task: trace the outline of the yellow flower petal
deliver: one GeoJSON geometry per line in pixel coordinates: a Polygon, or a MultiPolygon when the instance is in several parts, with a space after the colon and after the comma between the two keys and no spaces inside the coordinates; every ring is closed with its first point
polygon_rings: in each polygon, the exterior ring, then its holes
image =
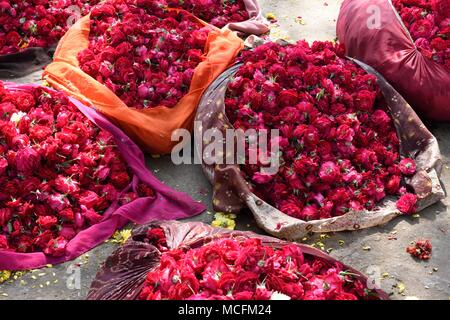
{"type": "Polygon", "coordinates": [[[269,20],[276,20],[276,17],[274,13],[270,12],[266,14],[266,18],[269,20]]]}
{"type": "Polygon", "coordinates": [[[0,270],[0,284],[6,281],[11,278],[12,272],[9,270],[0,270]]]}
{"type": "Polygon", "coordinates": [[[124,230],[116,231],[112,237],[111,241],[112,243],[116,243],[121,245],[131,237],[131,233],[132,233],[131,229],[122,229],[124,230]]]}
{"type": "Polygon", "coordinates": [[[228,214],[220,212],[219,212],[214,215],[215,220],[212,221],[211,225],[214,227],[219,228],[223,228],[227,229],[234,230],[236,226],[236,222],[233,220],[237,217],[236,216],[235,214],[228,214]]]}

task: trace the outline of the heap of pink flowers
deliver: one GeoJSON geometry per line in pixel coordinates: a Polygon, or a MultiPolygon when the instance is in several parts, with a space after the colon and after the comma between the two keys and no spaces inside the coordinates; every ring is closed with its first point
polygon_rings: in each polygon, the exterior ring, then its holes
{"type": "Polygon", "coordinates": [[[46,48],[55,45],[68,29],[76,20],[90,11],[92,5],[96,4],[101,0],[0,0],[0,55],[20,52],[26,48],[35,47],[42,47],[46,48]]]}
{"type": "Polygon", "coordinates": [[[261,171],[262,163],[242,165],[242,173],[256,194],[288,215],[307,221],[339,216],[351,211],[371,210],[388,195],[399,197],[397,208],[405,214],[415,213],[417,198],[403,183],[403,178],[412,176],[417,169],[413,159],[400,157],[399,142],[393,121],[377,83],[377,79],[344,57],[342,47],[330,42],[314,42],[311,46],[306,42],[300,41],[295,44],[283,45],[268,42],[251,51],[244,52],[241,59],[242,65],[229,83],[225,101],[227,116],[235,128],[248,129],[279,129],[280,136],[269,143],[278,143],[280,150],[280,167],[277,173],[272,175],[261,171]]]}
{"type": "Polygon", "coordinates": [[[402,20],[412,37],[416,45],[424,56],[436,62],[444,65],[450,70],[450,2],[447,0],[393,0],[394,5],[400,15],[402,20]]]}
{"type": "Polygon", "coordinates": [[[156,246],[161,252],[159,265],[147,274],[144,286],[138,299],[145,300],[160,300],[164,299],[191,300],[268,300],[272,299],[319,300],[343,300],[378,299],[377,295],[366,287],[366,284],[355,278],[353,273],[345,270],[340,263],[331,264],[319,258],[314,258],[304,255],[300,247],[294,244],[288,244],[279,249],[263,244],[260,239],[242,237],[238,239],[228,238],[223,238],[216,240],[197,248],[168,249],[165,240],[164,231],[160,228],[148,229],[147,241],[156,246]]]}
{"type": "Polygon", "coordinates": [[[41,88],[37,88],[27,91],[9,91],[0,81],[0,250],[25,253],[32,252],[43,252],[54,257],[64,255],[67,244],[77,233],[101,221],[105,212],[113,204],[125,204],[139,197],[154,197],[154,191],[148,186],[139,182],[135,192],[128,188],[131,182],[131,172],[122,158],[111,134],[99,129],[84,116],[68,99],[64,94],[41,88]]]}
{"type": "Polygon", "coordinates": [[[203,60],[206,43],[211,28],[201,23],[190,14],[182,11],[167,9],[167,5],[184,8],[214,23],[221,25],[220,21],[239,20],[247,14],[240,1],[187,0],[182,2],[174,1],[134,0],[118,0],[101,3],[92,9],[89,39],[90,43],[88,48],[79,53],[78,58],[82,70],[110,89],[129,107],[140,109],[151,108],[157,106],[174,107],[182,97],[188,93],[195,69],[203,60]],[[212,14],[211,10],[222,4],[224,8],[212,14]]]}

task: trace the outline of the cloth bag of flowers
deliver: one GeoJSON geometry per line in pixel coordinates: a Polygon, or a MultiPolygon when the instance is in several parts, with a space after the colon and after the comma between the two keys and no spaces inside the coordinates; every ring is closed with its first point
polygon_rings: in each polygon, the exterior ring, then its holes
{"type": "Polygon", "coordinates": [[[347,55],[357,59],[371,66],[383,75],[391,84],[412,106],[419,115],[435,121],[450,121],[450,2],[446,0],[415,1],[397,0],[362,0],[358,1],[346,0],[342,5],[337,24],[337,35],[340,42],[345,45],[347,55]]]}
{"type": "MultiPolygon", "coordinates": [[[[81,19],[71,28],[60,42],[55,54],[53,63],[48,66],[44,72],[45,79],[54,87],[64,90],[98,110],[120,125],[125,132],[146,151],[153,153],[169,153],[175,143],[171,141],[172,132],[179,128],[191,129],[197,106],[202,94],[211,82],[233,62],[236,56],[243,47],[243,41],[228,28],[219,29],[200,20],[186,11],[179,9],[169,9],[154,0],[117,0],[102,3],[95,7],[89,15],[81,19]]],[[[234,17],[228,12],[221,12],[226,22],[234,17]]]]}
{"type": "Polygon", "coordinates": [[[133,231],[132,237],[105,261],[93,282],[88,296],[89,300],[159,300],[163,299],[180,300],[258,300],[281,299],[312,300],[325,300],[390,299],[383,290],[374,289],[368,278],[352,268],[345,265],[319,250],[303,244],[295,244],[250,232],[234,231],[212,227],[199,222],[182,223],[174,221],[165,221],[139,227],[133,231]]]}
{"type": "Polygon", "coordinates": [[[11,1],[2,0],[0,3],[0,78],[15,77],[23,76],[39,69],[51,62],[51,57],[57,43],[71,25],[78,19],[89,12],[92,5],[97,4],[101,0],[29,0],[19,1],[15,0],[11,1]]]}
{"type": "Polygon", "coordinates": [[[0,269],[14,270],[31,269],[71,260],[106,240],[119,228],[130,222],[143,224],[155,219],[174,219],[190,217],[204,211],[204,206],[182,193],[175,191],[158,181],[145,166],[144,156],[137,146],[121,131],[98,113],[63,93],[39,86],[0,83],[0,269]]]}
{"type": "MultiPolygon", "coordinates": [[[[213,205],[217,211],[238,212],[246,206],[251,209],[259,226],[269,233],[281,238],[299,239],[309,232],[330,232],[366,228],[385,223],[397,216],[418,211],[442,199],[444,195],[438,177],[441,165],[440,151],[436,140],[401,96],[378,74],[370,67],[358,62],[361,67],[344,57],[342,47],[330,42],[316,42],[311,46],[302,40],[295,44],[267,43],[243,53],[240,63],[224,72],[205,93],[199,105],[196,120],[200,122],[196,133],[203,137],[205,130],[217,128],[225,138],[227,129],[279,129],[279,137],[268,140],[268,151],[276,141],[281,151],[277,154],[263,154],[266,158],[279,159],[278,172],[274,174],[264,173],[261,156],[256,164],[249,164],[249,142],[245,147],[247,161],[238,165],[227,165],[228,159],[219,157],[203,164],[205,174],[214,186],[213,205]]],[[[217,143],[204,138],[197,141],[197,154],[203,154],[217,143]]]]}

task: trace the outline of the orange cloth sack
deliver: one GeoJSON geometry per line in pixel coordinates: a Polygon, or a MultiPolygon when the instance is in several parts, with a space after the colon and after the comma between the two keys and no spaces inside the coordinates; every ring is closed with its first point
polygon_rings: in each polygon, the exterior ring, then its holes
{"type": "MultiPolygon", "coordinates": [[[[174,107],[170,108],[163,106],[139,110],[129,107],[109,89],[81,70],[77,58],[77,54],[89,46],[90,15],[87,15],[74,24],[60,41],[54,56],[54,61],[44,69],[44,79],[54,88],[65,91],[113,120],[145,151],[154,154],[170,153],[171,149],[178,142],[171,142],[171,136],[173,131],[179,128],[191,130],[197,107],[202,95],[209,85],[229,66],[234,62],[235,58],[244,46],[243,41],[233,32],[226,28],[220,29],[210,26],[213,30],[209,33],[205,51],[205,59],[199,64],[195,70],[189,91],[174,107]]],[[[202,24],[209,25],[205,22],[197,19],[202,24]]]]}

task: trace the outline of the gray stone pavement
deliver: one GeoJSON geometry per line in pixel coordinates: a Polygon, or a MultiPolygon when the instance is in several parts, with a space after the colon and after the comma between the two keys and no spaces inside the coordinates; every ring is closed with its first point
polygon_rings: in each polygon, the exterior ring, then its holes
{"type": "MultiPolygon", "coordinates": [[[[382,288],[392,294],[392,299],[450,299],[450,217],[447,207],[450,202],[450,195],[441,202],[421,212],[419,217],[400,217],[383,226],[352,232],[344,232],[325,236],[315,235],[304,242],[319,246],[323,245],[335,257],[367,274],[372,274],[379,282],[382,288]],[[411,258],[405,251],[406,246],[418,238],[429,238],[433,245],[433,257],[427,262],[419,262],[411,258]]],[[[0,299],[84,299],[100,263],[116,248],[117,244],[105,243],[74,261],[56,266],[32,271],[0,285],[0,299]],[[78,274],[80,279],[79,283],[73,281],[78,274]]],[[[259,0],[265,13],[274,13],[280,26],[273,26],[273,33],[277,36],[294,40],[304,38],[309,41],[318,40],[331,40],[335,38],[334,26],[341,0],[310,0],[306,1],[294,0],[259,0]]],[[[168,156],[158,158],[148,157],[147,164],[160,180],[177,189],[208,205],[209,211],[191,219],[210,223],[213,219],[211,203],[211,187],[203,175],[200,165],[173,165],[168,156]]],[[[446,124],[429,124],[428,126],[438,139],[445,164],[441,179],[444,186],[450,185],[450,127],[446,124]]],[[[243,212],[237,216],[237,229],[261,232],[256,226],[250,212],[243,212]]],[[[36,73],[25,78],[14,80],[18,82],[39,82],[40,73],[36,73]]]]}

